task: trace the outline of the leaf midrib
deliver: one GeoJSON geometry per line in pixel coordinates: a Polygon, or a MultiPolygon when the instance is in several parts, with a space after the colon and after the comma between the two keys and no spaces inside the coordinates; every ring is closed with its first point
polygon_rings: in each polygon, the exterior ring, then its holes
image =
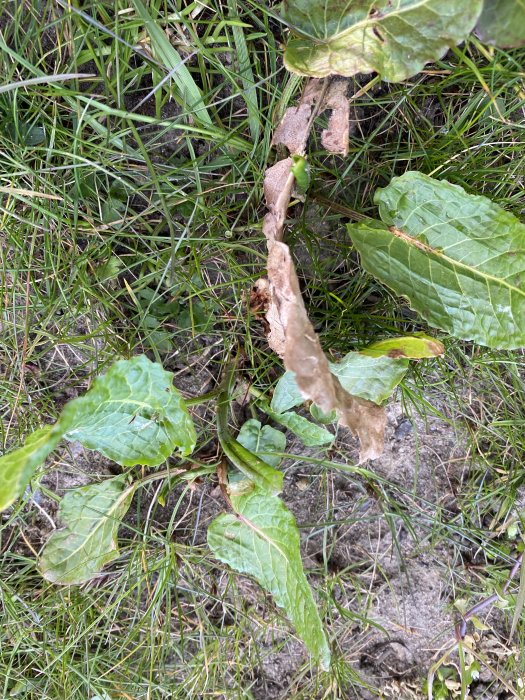
{"type": "Polygon", "coordinates": [[[514,286],[502,279],[480,271],[450,257],[444,252],[439,252],[431,246],[420,241],[404,231],[396,227],[387,227],[385,230],[391,233],[394,239],[402,240],[408,246],[424,251],[436,261],[443,260],[450,264],[453,268],[456,267],[468,271],[471,277],[477,276],[480,279],[494,282],[496,284],[506,287],[511,291],[513,291],[525,297],[525,290],[514,286]]]}

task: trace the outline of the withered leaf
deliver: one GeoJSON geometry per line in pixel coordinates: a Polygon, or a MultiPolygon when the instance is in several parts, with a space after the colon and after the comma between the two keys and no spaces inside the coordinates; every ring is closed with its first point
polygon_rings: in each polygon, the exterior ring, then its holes
{"type": "Polygon", "coordinates": [[[298,105],[287,109],[280,123],[274,133],[272,145],[284,145],[292,155],[304,155],[314,112],[318,114],[327,109],[331,110],[327,129],[323,130],[321,137],[322,144],[327,151],[331,153],[346,155],[348,153],[350,104],[347,96],[348,80],[334,80],[325,86],[321,80],[312,79],[308,83],[298,105]]]}
{"type": "MultiPolygon", "coordinates": [[[[344,390],[336,376],[331,373],[328,360],[322,349],[319,339],[309,319],[301,296],[299,284],[288,246],[282,242],[284,224],[294,182],[294,176],[291,170],[293,162],[291,157],[278,162],[265,172],[264,190],[268,211],[263,222],[263,231],[267,239],[268,255],[269,304],[267,318],[270,329],[268,340],[271,348],[283,358],[286,369],[294,372],[297,384],[305,400],[311,400],[326,413],[336,410],[340,424],[350,428],[360,439],[360,461],[376,458],[382,453],[384,439],[385,415],[382,408],[372,402],[351,395],[344,390]]],[[[306,111],[301,111],[301,105],[312,105],[321,95],[319,81],[309,81],[300,105],[284,119],[276,133],[273,143],[284,143],[293,154],[305,148],[311,124],[310,116],[306,117],[306,111]]],[[[343,118],[342,101],[344,92],[342,87],[336,87],[332,95],[334,130],[343,118]]],[[[340,149],[344,144],[332,134],[332,139],[340,149]]],[[[348,113],[346,119],[346,131],[348,131],[348,113]]]]}
{"type": "Polygon", "coordinates": [[[321,143],[328,152],[336,154],[347,155],[349,144],[349,131],[350,103],[347,95],[348,81],[344,80],[332,81],[323,102],[325,108],[332,109],[328,124],[328,128],[324,130],[321,135],[321,143]]]}
{"type": "Polygon", "coordinates": [[[289,107],[286,111],[280,123],[276,129],[272,141],[273,145],[284,145],[291,154],[295,154],[304,155],[310,130],[310,120],[316,103],[323,93],[323,81],[315,79],[308,81],[299,104],[295,107],[289,107]]]}
{"type": "Polygon", "coordinates": [[[297,384],[305,400],[311,400],[326,413],[336,409],[340,424],[350,428],[360,439],[360,461],[377,458],[383,451],[385,420],[384,410],[375,403],[353,396],[344,390],[339,381],[330,371],[327,358],[323,351],[318,337],[309,319],[301,296],[299,284],[288,246],[275,240],[269,244],[268,275],[270,286],[270,305],[267,316],[270,327],[269,343],[273,350],[283,357],[285,368],[294,372],[297,384]]]}
{"type": "Polygon", "coordinates": [[[294,176],[291,170],[293,163],[292,158],[288,158],[279,161],[274,165],[266,170],[264,181],[264,191],[268,212],[265,216],[263,222],[263,230],[268,242],[281,239],[287,210],[289,203],[294,183],[294,176]]]}

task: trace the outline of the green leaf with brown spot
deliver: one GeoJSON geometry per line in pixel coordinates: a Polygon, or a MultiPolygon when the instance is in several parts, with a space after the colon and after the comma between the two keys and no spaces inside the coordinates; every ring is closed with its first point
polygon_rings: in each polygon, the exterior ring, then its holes
{"type": "Polygon", "coordinates": [[[434,338],[424,334],[420,334],[416,336],[406,336],[386,339],[373,344],[360,351],[363,355],[371,357],[380,357],[385,356],[394,359],[404,358],[417,359],[436,357],[444,354],[444,347],[442,343],[434,338]]]}

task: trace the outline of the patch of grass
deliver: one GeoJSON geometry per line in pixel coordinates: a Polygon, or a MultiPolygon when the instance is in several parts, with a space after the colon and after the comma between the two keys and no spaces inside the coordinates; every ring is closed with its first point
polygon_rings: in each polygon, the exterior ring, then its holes
{"type": "MultiPolygon", "coordinates": [[[[261,323],[248,313],[247,294],[264,267],[262,181],[265,167],[274,157],[270,147],[273,128],[302,85],[281,67],[279,25],[261,6],[242,0],[183,3],[85,2],[80,10],[65,2],[5,2],[0,23],[0,64],[8,90],[0,93],[0,276],[2,308],[0,348],[1,439],[6,448],[19,442],[28,432],[56,418],[63,403],[79,393],[116,357],[145,351],[173,370],[186,393],[210,390],[221,369],[223,353],[240,340],[248,358],[247,376],[268,391],[281,369],[264,341],[261,323]],[[73,73],[87,77],[51,81],[52,75],[73,73]]],[[[370,577],[379,564],[360,552],[353,565],[336,572],[328,563],[345,530],[334,526],[334,485],[328,463],[317,464],[325,507],[304,534],[319,556],[310,570],[334,644],[335,662],[331,676],[312,671],[282,615],[245,580],[226,571],[193,536],[205,520],[199,488],[172,496],[170,516],[155,517],[155,491],[148,492],[129,525],[118,564],[102,580],[81,588],[59,589],[41,581],[33,557],[41,544],[36,533],[50,525],[31,501],[3,520],[0,535],[1,586],[0,696],[33,699],[137,698],[264,697],[361,697],[367,682],[355,673],[362,638],[372,628],[370,577]],[[284,691],[272,684],[270,666],[282,658],[293,659],[284,691]]],[[[408,308],[360,270],[344,226],[353,211],[374,215],[373,191],[409,168],[444,177],[472,191],[485,193],[519,215],[524,211],[524,51],[490,53],[472,41],[405,84],[374,87],[358,101],[350,154],[346,159],[326,155],[315,138],[311,145],[312,197],[291,207],[287,235],[295,254],[313,321],[335,356],[384,336],[424,329],[408,308]]],[[[429,534],[420,547],[449,553],[450,559],[440,563],[447,581],[446,596],[475,602],[504,583],[522,530],[524,431],[523,355],[482,350],[448,340],[445,360],[415,365],[401,391],[406,411],[460,422],[474,461],[457,495],[459,511],[439,510],[411,495],[411,485],[349,474],[347,483],[363,490],[347,522],[357,522],[371,488],[383,509],[374,515],[392,536],[418,518],[429,534]]],[[[524,670],[514,655],[489,658],[506,678],[524,670]]],[[[214,437],[208,414],[200,426],[203,444],[214,437]]],[[[521,648],[525,630],[520,623],[514,643],[521,648]]]]}

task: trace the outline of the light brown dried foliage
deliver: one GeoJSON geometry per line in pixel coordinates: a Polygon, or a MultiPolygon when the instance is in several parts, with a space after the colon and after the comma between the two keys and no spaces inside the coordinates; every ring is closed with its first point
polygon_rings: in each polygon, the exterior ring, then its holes
{"type": "Polygon", "coordinates": [[[344,80],[338,80],[331,83],[323,102],[324,107],[332,110],[329,119],[327,129],[323,130],[321,137],[321,141],[323,146],[328,152],[336,154],[347,155],[349,144],[349,131],[350,103],[347,95],[348,81],[344,80]]]}
{"type": "Polygon", "coordinates": [[[270,286],[270,306],[266,317],[270,326],[269,343],[273,350],[283,357],[285,368],[294,372],[297,384],[304,398],[312,401],[327,413],[336,409],[340,424],[348,427],[359,437],[361,445],[360,461],[377,458],[383,450],[385,419],[384,410],[376,404],[351,395],[343,389],[337,378],[330,371],[328,361],[321,346],[319,338],[309,320],[300,291],[299,284],[288,246],[275,240],[270,244],[268,263],[268,275],[270,286]]]}
{"type": "MultiPolygon", "coordinates": [[[[328,361],[305,309],[295,269],[288,246],[282,242],[284,224],[294,182],[294,178],[291,172],[292,159],[288,158],[280,161],[265,172],[264,189],[268,212],[263,221],[263,230],[267,239],[268,255],[269,308],[266,316],[270,327],[268,341],[273,350],[283,358],[286,369],[293,371],[300,390],[306,400],[311,400],[327,413],[336,409],[341,424],[347,426],[359,437],[361,445],[360,461],[377,457],[382,453],[385,422],[384,410],[376,404],[348,394],[330,371],[328,361]]],[[[315,101],[323,99],[325,92],[318,81],[310,81],[299,105],[289,109],[276,132],[274,143],[285,144],[291,153],[300,153],[305,150],[311,124],[311,116],[317,108],[315,101]]],[[[332,95],[333,117],[340,125],[344,121],[342,106],[343,90],[340,86],[332,95]]],[[[348,113],[344,127],[348,130],[348,113]]],[[[342,148],[343,141],[339,141],[337,145],[342,148]]],[[[336,143],[335,134],[330,137],[336,143]]],[[[333,129],[337,126],[334,120],[333,129]]]]}
{"type": "Polygon", "coordinates": [[[320,108],[318,102],[325,90],[324,84],[323,80],[313,79],[307,83],[302,97],[298,105],[287,109],[280,123],[276,129],[272,141],[273,145],[285,145],[291,154],[304,155],[310,130],[312,114],[320,108]]]}

